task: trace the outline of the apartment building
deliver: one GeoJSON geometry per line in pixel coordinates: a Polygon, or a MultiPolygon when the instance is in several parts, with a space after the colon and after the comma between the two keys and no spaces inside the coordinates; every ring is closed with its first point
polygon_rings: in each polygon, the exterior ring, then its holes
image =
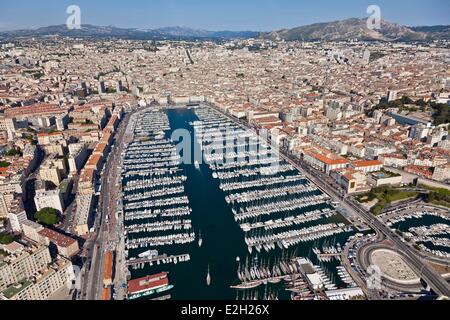
{"type": "Polygon", "coordinates": [[[36,207],[37,210],[39,211],[45,208],[52,208],[57,210],[61,213],[63,213],[65,208],[65,206],[61,193],[59,189],[55,189],[57,190],[52,190],[46,191],[44,190],[36,191],[36,196],[35,194],[34,200],[36,207]]]}
{"type": "Polygon", "coordinates": [[[17,210],[11,209],[11,210],[8,214],[8,218],[9,226],[12,232],[15,233],[21,233],[22,231],[22,224],[27,221],[28,221],[27,215],[23,208],[18,208],[17,210]]]}
{"type": "Polygon", "coordinates": [[[59,255],[70,259],[78,253],[80,249],[77,241],[74,239],[54,230],[48,229],[37,223],[30,221],[28,221],[22,225],[24,236],[31,240],[35,242],[44,245],[49,246],[51,245],[55,247],[58,254],[59,255]]]}
{"type": "Polygon", "coordinates": [[[9,254],[0,261],[0,291],[6,289],[9,285],[17,283],[21,280],[35,276],[38,271],[41,270],[46,269],[48,265],[52,262],[49,250],[47,246],[39,245],[33,245],[25,246],[16,242],[14,242],[9,245],[5,245],[1,246],[2,250],[9,254]]]}
{"type": "Polygon", "coordinates": [[[65,287],[70,286],[70,282],[73,278],[74,271],[72,263],[68,260],[64,258],[60,258],[50,265],[40,270],[33,278],[23,279],[9,287],[0,293],[0,300],[28,300],[35,301],[46,300],[52,297],[56,292],[65,287]]]}
{"type": "Polygon", "coordinates": [[[68,159],[69,171],[72,175],[80,171],[84,166],[89,155],[88,149],[87,149],[85,144],[83,143],[77,143],[75,144],[70,144],[69,147],[69,155],[68,159]]]}
{"type": "Polygon", "coordinates": [[[63,234],[47,228],[44,228],[38,232],[38,233],[41,238],[41,242],[47,245],[52,244],[56,247],[58,254],[66,258],[71,258],[77,254],[80,249],[77,240],[67,236],[63,235],[63,234]]]}
{"type": "Polygon", "coordinates": [[[52,164],[45,165],[47,166],[42,165],[39,171],[39,175],[41,180],[52,182],[55,186],[59,186],[62,180],[61,174],[59,168],[52,164]]]}
{"type": "Polygon", "coordinates": [[[361,160],[363,161],[356,161],[351,164],[352,169],[353,168],[357,171],[361,171],[367,174],[367,173],[380,171],[383,167],[383,163],[381,161],[377,160],[371,160],[367,161],[361,160]]]}
{"type": "Polygon", "coordinates": [[[352,169],[337,169],[339,170],[334,170],[330,172],[330,176],[345,190],[347,194],[350,194],[366,192],[370,190],[370,188],[367,183],[367,178],[364,172],[362,172],[352,169]]]}
{"type": "Polygon", "coordinates": [[[345,169],[349,164],[348,160],[337,155],[325,149],[316,147],[309,148],[303,149],[303,158],[305,162],[306,162],[314,168],[328,174],[333,170],[341,169],[345,169]]]}
{"type": "Polygon", "coordinates": [[[75,232],[80,236],[86,235],[90,230],[92,223],[92,219],[91,215],[93,207],[94,198],[93,194],[78,194],[76,199],[77,203],[77,208],[75,218],[76,223],[75,232]]]}

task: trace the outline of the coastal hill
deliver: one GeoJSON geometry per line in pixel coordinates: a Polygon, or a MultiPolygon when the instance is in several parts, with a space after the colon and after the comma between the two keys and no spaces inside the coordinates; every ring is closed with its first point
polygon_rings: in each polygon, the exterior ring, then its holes
{"type": "Polygon", "coordinates": [[[367,19],[359,19],[353,18],[347,20],[324,23],[320,23],[289,29],[285,29],[261,34],[262,38],[275,40],[324,41],[339,41],[351,39],[356,39],[364,41],[418,41],[440,39],[450,39],[450,26],[424,27],[418,27],[412,28],[382,20],[380,30],[371,30],[367,28],[367,19]]]}

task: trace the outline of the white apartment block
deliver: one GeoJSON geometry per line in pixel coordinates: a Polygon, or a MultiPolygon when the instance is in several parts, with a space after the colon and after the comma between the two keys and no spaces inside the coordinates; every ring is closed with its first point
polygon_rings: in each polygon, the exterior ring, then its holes
{"type": "Polygon", "coordinates": [[[64,211],[64,202],[61,195],[60,191],[57,189],[58,190],[44,191],[37,191],[35,196],[34,201],[36,205],[36,209],[39,211],[45,208],[52,208],[57,210],[61,213],[65,212],[64,211]]]}
{"type": "Polygon", "coordinates": [[[78,172],[82,169],[86,162],[88,158],[89,154],[85,144],[83,143],[79,143],[75,144],[70,144],[69,147],[69,156],[68,161],[69,167],[69,171],[72,175],[78,172]]]}
{"type": "Polygon", "coordinates": [[[38,246],[26,247],[14,242],[11,245],[3,246],[3,250],[9,253],[0,263],[0,291],[5,289],[9,286],[27,278],[34,276],[38,271],[46,268],[51,262],[51,258],[49,250],[47,246],[38,246]],[[10,247],[13,250],[9,251],[10,247]]]}
{"type": "Polygon", "coordinates": [[[0,193],[0,218],[5,219],[3,218],[7,218],[9,211],[9,205],[14,198],[14,194],[10,193],[0,193]]]}
{"type": "Polygon", "coordinates": [[[77,203],[77,207],[75,219],[76,221],[76,225],[75,230],[78,235],[81,236],[89,233],[89,220],[92,209],[94,199],[92,194],[82,195],[83,194],[78,194],[76,199],[77,203]]]}
{"type": "Polygon", "coordinates": [[[64,258],[60,258],[55,262],[38,273],[35,277],[27,279],[23,279],[0,293],[0,300],[21,300],[36,301],[47,300],[59,290],[66,286],[69,286],[74,274],[72,262],[64,258]]]}
{"type": "Polygon", "coordinates": [[[441,166],[435,167],[433,175],[433,180],[444,182],[450,179],[450,165],[445,165],[441,166]]]}
{"type": "Polygon", "coordinates": [[[391,167],[395,167],[400,168],[404,167],[408,165],[408,159],[400,155],[381,155],[379,158],[379,159],[383,164],[384,166],[391,167]]]}
{"type": "Polygon", "coordinates": [[[22,224],[28,220],[27,216],[25,211],[20,211],[16,212],[9,212],[8,215],[8,219],[11,230],[15,233],[21,233],[22,231],[22,224]]]}

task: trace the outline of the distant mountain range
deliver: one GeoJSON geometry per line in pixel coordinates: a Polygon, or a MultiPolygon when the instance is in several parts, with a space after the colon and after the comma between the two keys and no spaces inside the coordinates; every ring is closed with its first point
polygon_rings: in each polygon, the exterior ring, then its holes
{"type": "Polygon", "coordinates": [[[261,34],[261,37],[274,40],[289,40],[312,41],[322,40],[323,41],[339,41],[351,39],[356,39],[366,41],[420,41],[442,39],[450,39],[450,26],[414,27],[407,27],[382,20],[380,30],[370,30],[367,26],[367,19],[359,19],[353,18],[348,20],[314,24],[291,29],[287,29],[271,32],[261,34]]]}
{"type": "Polygon", "coordinates": [[[254,38],[259,36],[260,32],[244,31],[211,31],[187,28],[185,27],[168,27],[157,29],[120,28],[111,26],[104,27],[91,25],[82,25],[80,29],[69,30],[66,25],[56,25],[58,26],[41,27],[43,28],[0,32],[0,37],[8,38],[27,37],[40,37],[56,35],[77,38],[118,38],[127,39],[146,40],[181,39],[185,40],[194,39],[227,39],[250,38],[254,38]]]}
{"type": "Polygon", "coordinates": [[[34,29],[0,32],[0,38],[37,37],[42,37],[56,35],[77,38],[115,38],[145,40],[191,40],[195,39],[206,40],[223,40],[236,39],[259,38],[275,40],[324,41],[339,41],[351,39],[356,39],[364,41],[421,41],[450,39],[450,26],[438,26],[408,27],[382,20],[380,30],[371,30],[367,28],[367,19],[352,18],[346,20],[324,23],[319,23],[295,28],[269,32],[237,31],[211,31],[179,27],[170,27],[155,29],[120,28],[111,26],[103,27],[91,25],[82,25],[81,29],[70,30],[64,25],[52,26],[34,29]]]}

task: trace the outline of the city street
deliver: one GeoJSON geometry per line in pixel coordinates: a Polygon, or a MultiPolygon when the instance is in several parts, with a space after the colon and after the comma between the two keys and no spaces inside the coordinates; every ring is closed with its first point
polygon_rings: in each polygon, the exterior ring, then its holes
{"type": "Polygon", "coordinates": [[[104,255],[106,251],[114,251],[116,255],[114,265],[116,269],[115,284],[114,288],[117,290],[117,299],[124,299],[126,293],[122,287],[126,283],[125,250],[125,240],[123,236],[123,218],[119,212],[120,197],[121,191],[121,164],[123,152],[127,145],[132,139],[132,121],[130,121],[142,108],[138,108],[126,114],[120,123],[115,136],[115,141],[101,175],[101,189],[95,226],[97,234],[95,240],[90,241],[87,245],[91,254],[87,259],[87,263],[91,265],[90,270],[83,286],[83,298],[89,300],[96,300],[100,299],[103,287],[103,265],[104,255]]]}
{"type": "Polygon", "coordinates": [[[103,265],[104,255],[107,250],[116,250],[118,229],[116,227],[116,209],[120,188],[119,181],[120,175],[119,164],[123,150],[125,133],[131,114],[126,114],[124,119],[121,122],[115,137],[115,141],[107,161],[104,166],[101,176],[101,189],[95,226],[97,232],[97,236],[94,241],[89,242],[87,245],[91,254],[87,259],[86,264],[92,263],[83,287],[83,292],[82,296],[87,300],[99,300],[103,286],[103,265]]]}

